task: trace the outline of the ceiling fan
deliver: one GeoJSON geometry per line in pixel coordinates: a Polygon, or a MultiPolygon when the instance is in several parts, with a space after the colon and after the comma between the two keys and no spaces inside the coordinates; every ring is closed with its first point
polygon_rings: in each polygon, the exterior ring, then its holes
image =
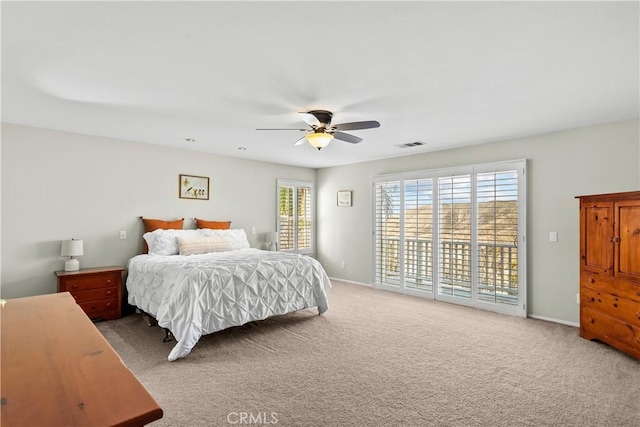
{"type": "Polygon", "coordinates": [[[334,138],[343,141],[355,144],[361,142],[362,138],[343,132],[346,130],[360,130],[380,127],[379,121],[364,121],[345,123],[332,125],[331,122],[333,115],[330,111],[322,110],[313,110],[306,112],[300,112],[303,119],[310,127],[305,129],[298,128],[272,129],[259,128],[255,130],[290,130],[310,132],[295,142],[294,145],[300,145],[307,141],[315,148],[320,150],[328,145],[334,138]]]}

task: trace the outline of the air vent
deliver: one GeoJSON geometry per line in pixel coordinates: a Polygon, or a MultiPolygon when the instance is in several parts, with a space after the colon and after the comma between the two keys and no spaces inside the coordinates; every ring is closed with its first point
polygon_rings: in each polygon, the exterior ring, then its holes
{"type": "Polygon", "coordinates": [[[419,141],[415,141],[415,142],[406,143],[404,144],[400,144],[396,145],[396,147],[401,148],[408,148],[426,145],[425,143],[419,141]]]}

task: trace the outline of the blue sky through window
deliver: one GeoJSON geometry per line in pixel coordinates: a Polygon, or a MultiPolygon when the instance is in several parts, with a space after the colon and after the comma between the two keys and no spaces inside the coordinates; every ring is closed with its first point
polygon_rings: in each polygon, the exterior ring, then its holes
{"type": "MultiPolygon", "coordinates": [[[[476,174],[476,195],[478,203],[494,201],[517,201],[518,195],[518,174],[516,170],[498,172],[482,173],[476,174]]],[[[453,176],[437,178],[440,204],[459,203],[471,203],[471,175],[458,175],[453,176]]],[[[405,209],[415,209],[421,206],[433,204],[434,183],[435,179],[431,178],[404,180],[405,200],[405,209]]],[[[400,181],[378,183],[378,193],[385,192],[388,198],[390,211],[394,214],[400,214],[400,181]]]]}

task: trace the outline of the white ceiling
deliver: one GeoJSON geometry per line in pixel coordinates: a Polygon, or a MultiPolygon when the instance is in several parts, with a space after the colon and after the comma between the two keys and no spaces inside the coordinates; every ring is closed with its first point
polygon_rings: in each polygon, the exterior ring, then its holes
{"type": "Polygon", "coordinates": [[[317,168],[455,147],[639,117],[639,2],[159,2],[2,2],[2,118],[4,122],[103,136],[278,163],[317,168]],[[308,145],[292,146],[303,134],[298,131],[255,131],[259,128],[305,126],[297,112],[323,108],[334,112],[334,123],[378,119],[381,128],[349,132],[365,139],[360,145],[335,141],[319,153],[308,145]],[[416,141],[427,143],[423,148],[401,149],[394,145],[416,141]]]}

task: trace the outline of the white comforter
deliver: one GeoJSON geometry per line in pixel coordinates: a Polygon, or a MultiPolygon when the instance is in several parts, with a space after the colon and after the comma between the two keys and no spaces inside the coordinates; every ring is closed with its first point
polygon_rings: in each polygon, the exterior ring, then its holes
{"type": "Polygon", "coordinates": [[[271,252],[251,248],[233,251],[184,256],[138,255],[129,260],[127,282],[128,302],[155,317],[161,327],[170,329],[177,341],[168,358],[172,361],[188,355],[201,336],[252,321],[316,306],[321,314],[328,309],[327,293],[331,286],[328,276],[318,261],[308,256],[281,252],[271,252]]]}

